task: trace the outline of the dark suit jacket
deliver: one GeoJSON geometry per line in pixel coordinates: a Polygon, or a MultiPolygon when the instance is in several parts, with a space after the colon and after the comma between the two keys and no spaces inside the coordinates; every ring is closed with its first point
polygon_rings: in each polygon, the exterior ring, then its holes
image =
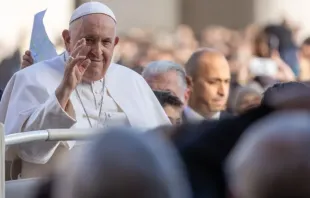
{"type": "Polygon", "coordinates": [[[240,116],[221,120],[206,120],[196,124],[186,124],[179,126],[172,139],[178,150],[185,164],[188,175],[194,195],[194,198],[226,198],[226,186],[223,171],[223,165],[227,156],[232,149],[239,138],[246,129],[254,122],[273,111],[271,108],[265,107],[262,106],[252,110],[245,114],[240,116]]]}
{"type": "Polygon", "coordinates": [[[226,111],[222,111],[220,115],[220,120],[228,118],[232,118],[234,116],[232,114],[226,111]]]}
{"type": "Polygon", "coordinates": [[[2,97],[3,92],[0,88],[0,102],[2,97]]]}

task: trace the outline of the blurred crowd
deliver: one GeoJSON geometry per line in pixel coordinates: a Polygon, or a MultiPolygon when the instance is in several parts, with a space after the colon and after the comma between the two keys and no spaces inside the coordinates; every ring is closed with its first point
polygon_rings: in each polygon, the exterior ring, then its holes
{"type": "Polygon", "coordinates": [[[228,198],[309,198],[310,164],[309,152],[310,138],[309,132],[310,70],[310,36],[300,44],[296,42],[299,29],[288,21],[263,26],[251,25],[241,30],[234,30],[219,26],[208,27],[198,35],[187,25],[181,25],[173,32],[133,29],[119,38],[116,34],[116,18],[112,10],[102,3],[90,1],[81,5],[72,14],[68,28],[62,33],[65,50],[62,54],[37,62],[32,51],[28,50],[23,54],[21,66],[7,84],[0,101],[0,121],[3,125],[6,140],[13,138],[13,143],[6,148],[6,180],[6,187],[8,198],[99,198],[228,198]],[[95,137],[88,142],[72,141],[85,136],[95,137]],[[26,138],[26,143],[15,145],[21,135],[26,138]],[[24,132],[33,131],[28,137],[24,132]]]}
{"type": "Polygon", "coordinates": [[[229,63],[232,80],[231,85],[230,98],[228,104],[228,109],[234,113],[240,113],[246,106],[250,105],[248,100],[256,102],[259,101],[259,97],[267,87],[272,85],[277,82],[302,81],[306,81],[310,80],[310,37],[305,39],[300,45],[297,41],[299,30],[298,26],[288,20],[284,20],[280,24],[270,24],[265,26],[254,24],[248,26],[241,30],[231,29],[221,26],[209,26],[203,30],[200,34],[195,34],[189,25],[180,25],[173,31],[159,31],[144,29],[134,28],[125,34],[121,34],[121,39],[119,44],[116,49],[114,60],[120,64],[127,66],[141,74],[149,62],[160,60],[168,60],[184,66],[191,55],[199,48],[210,48],[218,50],[225,55],[229,63]]]}

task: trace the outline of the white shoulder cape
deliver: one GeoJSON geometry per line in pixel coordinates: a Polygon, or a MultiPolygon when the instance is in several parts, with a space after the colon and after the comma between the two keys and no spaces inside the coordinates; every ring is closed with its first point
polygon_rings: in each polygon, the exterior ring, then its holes
{"type": "MultiPolygon", "coordinates": [[[[0,122],[5,123],[5,131],[6,135],[21,132],[25,124],[32,115],[34,110],[48,101],[55,92],[62,79],[64,71],[64,56],[60,55],[52,59],[38,63],[30,67],[15,73],[5,88],[0,105],[0,122]]],[[[170,124],[169,120],[153,92],[145,81],[142,76],[128,68],[117,64],[112,63],[107,71],[106,80],[106,86],[111,96],[124,112],[132,127],[152,128],[164,125],[170,124]]],[[[38,126],[37,130],[45,130],[38,126]]],[[[57,129],[57,123],[53,124],[57,129]]],[[[55,122],[58,122],[56,118],[55,122]]]]}

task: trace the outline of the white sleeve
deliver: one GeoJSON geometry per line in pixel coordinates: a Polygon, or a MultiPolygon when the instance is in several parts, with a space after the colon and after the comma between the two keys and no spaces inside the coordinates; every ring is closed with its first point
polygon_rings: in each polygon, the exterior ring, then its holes
{"type": "MultiPolygon", "coordinates": [[[[29,131],[51,129],[64,129],[71,128],[76,122],[75,118],[72,117],[61,107],[54,93],[44,104],[37,107],[31,114],[28,120],[24,124],[21,131],[29,131]]],[[[19,145],[19,156],[25,161],[32,163],[41,164],[45,164],[52,156],[58,146],[60,142],[52,142],[35,142],[19,145]]],[[[74,112],[72,105],[69,102],[69,111],[74,112]]],[[[30,112],[24,112],[27,114],[30,112]]]]}
{"type": "MultiPolygon", "coordinates": [[[[36,66],[32,66],[32,68],[21,70],[13,75],[5,89],[3,97],[0,103],[0,122],[4,122],[5,128],[5,134],[8,135],[21,132],[36,130],[56,129],[61,128],[71,128],[76,123],[75,116],[69,116],[75,114],[71,103],[68,105],[71,106],[71,111],[70,115],[62,109],[54,93],[54,89],[59,85],[53,81],[44,79],[47,75],[39,74],[31,69],[36,66]]],[[[18,149],[19,154],[22,159],[34,163],[46,163],[49,159],[59,144],[59,142],[34,142],[32,143],[20,145],[20,149],[18,149]]]]}
{"type": "MultiPolygon", "coordinates": [[[[69,102],[68,106],[69,104],[68,110],[72,112],[71,113],[72,117],[63,109],[59,103],[57,98],[56,97],[54,93],[44,104],[39,106],[33,110],[32,108],[30,111],[33,111],[30,116],[29,119],[23,124],[22,131],[44,130],[47,129],[60,129],[71,128],[76,122],[74,114],[74,110],[70,102],[69,102]]],[[[28,111],[20,113],[22,114],[24,113],[29,115],[28,111]]]]}

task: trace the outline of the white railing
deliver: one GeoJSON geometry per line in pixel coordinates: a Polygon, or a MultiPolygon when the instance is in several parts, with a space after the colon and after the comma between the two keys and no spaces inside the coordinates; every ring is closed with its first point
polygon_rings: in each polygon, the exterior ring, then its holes
{"type": "Polygon", "coordinates": [[[26,132],[13,134],[5,136],[4,127],[0,122],[0,150],[1,148],[0,157],[0,198],[5,198],[5,147],[7,146],[36,141],[59,141],[80,140],[84,140],[99,133],[96,131],[74,129],[61,129],[45,130],[26,132]]]}

